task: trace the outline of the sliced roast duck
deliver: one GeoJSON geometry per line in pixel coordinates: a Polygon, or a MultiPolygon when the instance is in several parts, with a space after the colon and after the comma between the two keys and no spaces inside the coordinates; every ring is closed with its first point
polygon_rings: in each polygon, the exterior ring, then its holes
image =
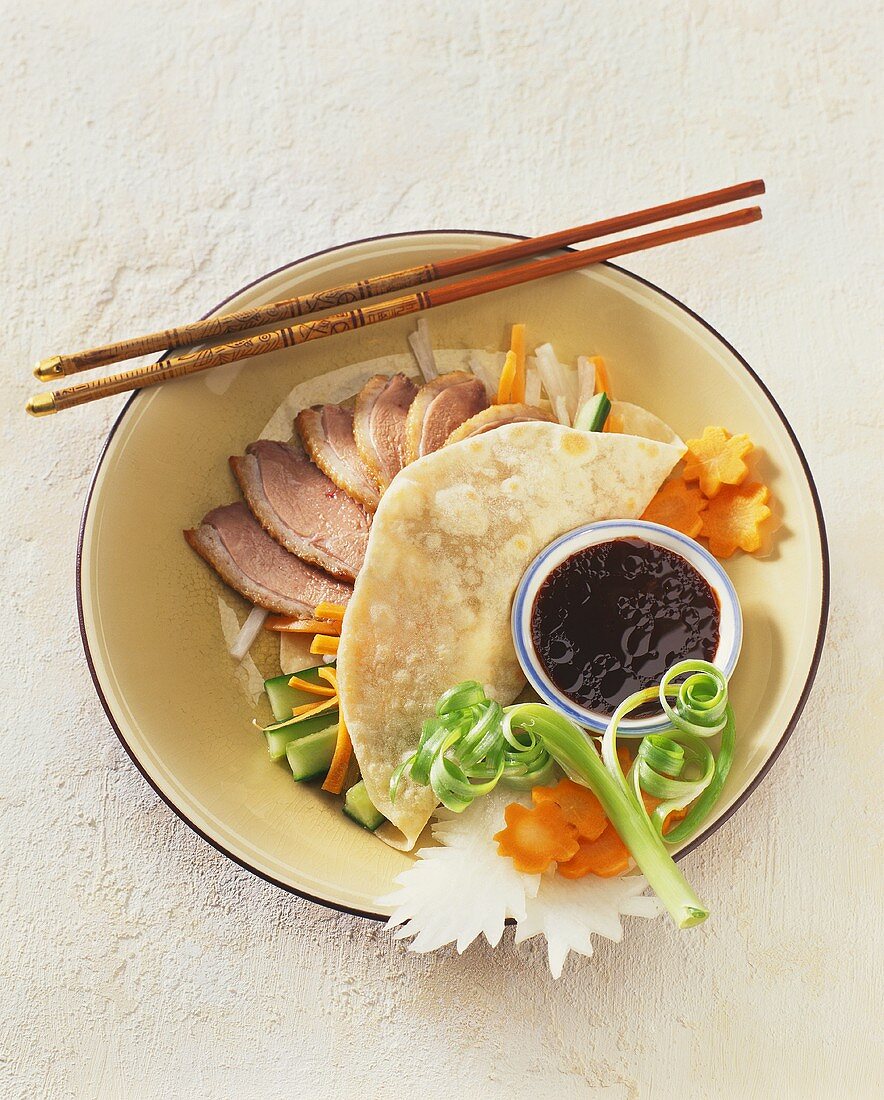
{"type": "Polygon", "coordinates": [[[439,376],[421,387],[409,408],[405,431],[405,455],[407,464],[441,448],[455,429],[488,406],[488,398],[484,384],[472,374],[461,370],[439,376]]]}
{"type": "Polygon", "coordinates": [[[352,587],[290,553],[268,535],[243,502],[238,502],[210,510],[197,528],[185,531],[184,536],[191,547],[210,564],[225,582],[254,604],[280,614],[292,616],[310,616],[321,602],[346,604],[352,591],[352,587]]]}
{"type": "Polygon", "coordinates": [[[369,511],[374,513],[379,502],[379,492],[374,479],[364,464],[354,439],[354,416],[350,409],[337,405],[318,405],[301,411],[295,419],[295,426],[307,454],[331,481],[369,511]]]}
{"type": "Polygon", "coordinates": [[[362,507],[328,478],[298,446],[275,441],[261,440],[249,445],[244,456],[232,456],[230,463],[248,505],[262,526],[286,550],[340,578],[352,581],[362,566],[368,542],[369,519],[362,507]]]}
{"type": "Polygon", "coordinates": [[[376,375],[368,381],[357,396],[354,418],[354,436],[360,457],[382,492],[388,487],[393,478],[405,464],[405,430],[409,409],[418,391],[414,383],[403,374],[399,373],[392,376],[376,375]]]}

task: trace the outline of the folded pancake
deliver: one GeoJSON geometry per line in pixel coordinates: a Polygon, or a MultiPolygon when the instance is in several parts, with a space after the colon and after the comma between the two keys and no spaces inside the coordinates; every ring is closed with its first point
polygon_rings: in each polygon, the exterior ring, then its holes
{"type": "Polygon", "coordinates": [[[683,442],[666,423],[654,414],[640,406],[628,402],[613,400],[612,404],[605,431],[641,437],[675,445],[683,446],[683,442]]]}
{"type": "Polygon", "coordinates": [[[511,604],[518,581],[537,553],[556,537],[582,524],[606,519],[638,517],[684,452],[683,446],[613,433],[586,433],[543,421],[506,425],[440,449],[401,471],[382,498],[374,522],[367,555],[345,617],[338,658],[338,676],[343,712],[370,798],[391,823],[379,834],[395,847],[410,850],[437,805],[430,788],[402,782],[394,805],[389,800],[389,779],[395,767],[416,748],[422,722],[431,715],[440,692],[466,679],[482,681],[490,697],[508,705],[524,687],[524,680],[513,646],[510,624],[511,604]]]}

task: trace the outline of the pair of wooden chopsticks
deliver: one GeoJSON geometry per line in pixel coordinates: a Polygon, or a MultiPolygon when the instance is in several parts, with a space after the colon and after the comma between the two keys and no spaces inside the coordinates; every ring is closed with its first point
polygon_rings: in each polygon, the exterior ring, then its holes
{"type": "MultiPolygon", "coordinates": [[[[26,404],[28,414],[40,416],[214,367],[410,314],[673,242],[753,222],[762,218],[760,207],[753,206],[580,250],[495,271],[480,276],[351,309],[319,319],[289,325],[227,342],[221,342],[110,376],[35,395],[26,404]]],[[[399,271],[137,337],[76,353],[44,359],[33,371],[38,379],[46,382],[152,352],[176,348],[358,302],[571,245],[762,194],[765,189],[763,180],[752,181],[577,227],[399,271]]]]}

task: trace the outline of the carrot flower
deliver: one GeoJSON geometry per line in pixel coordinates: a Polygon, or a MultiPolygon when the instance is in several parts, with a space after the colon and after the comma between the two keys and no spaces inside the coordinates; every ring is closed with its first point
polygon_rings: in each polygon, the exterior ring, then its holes
{"type": "Polygon", "coordinates": [[[737,548],[753,553],[761,547],[761,536],[760,525],[772,514],[767,504],[770,495],[767,487],[759,482],[737,486],[726,486],[711,500],[701,518],[701,534],[708,539],[710,552],[718,558],[729,558],[737,548]]]}
{"type": "Polygon", "coordinates": [[[545,802],[531,810],[518,803],[510,804],[505,811],[506,827],[494,836],[500,854],[512,858],[515,866],[521,872],[532,874],[542,873],[553,863],[566,862],[576,855],[579,845],[576,827],[567,820],[561,808],[553,802],[545,802]]]}
{"type": "Polygon", "coordinates": [[[748,435],[731,436],[723,427],[710,426],[705,428],[700,438],[686,441],[687,451],[683,476],[686,482],[698,481],[702,492],[709,498],[715,497],[723,485],[739,485],[748,475],[748,467],[743,460],[755,447],[748,435]]]}
{"type": "Polygon", "coordinates": [[[696,538],[702,527],[701,514],[707,506],[707,502],[699,488],[689,487],[681,478],[664,484],[649,504],[641,519],[660,524],[685,534],[692,538],[696,538]]]}
{"type": "Polygon", "coordinates": [[[537,786],[532,789],[532,799],[537,807],[547,803],[554,803],[560,808],[565,819],[575,827],[580,838],[594,840],[601,835],[607,824],[607,818],[598,798],[588,787],[578,784],[567,778],[563,778],[554,786],[537,786]]]}

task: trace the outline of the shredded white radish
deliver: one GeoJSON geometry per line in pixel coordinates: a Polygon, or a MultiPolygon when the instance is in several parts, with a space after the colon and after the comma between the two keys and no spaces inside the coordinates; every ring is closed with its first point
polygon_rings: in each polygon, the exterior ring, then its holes
{"type": "Polygon", "coordinates": [[[429,334],[429,326],[424,318],[420,318],[417,323],[417,329],[408,338],[411,347],[424,380],[428,382],[439,376],[429,334]]]}
{"type": "Polygon", "coordinates": [[[566,423],[570,426],[576,413],[577,405],[577,371],[558,361],[551,344],[547,343],[537,348],[535,354],[542,381],[554,409],[557,409],[557,397],[563,397],[568,419],[566,423]]]}
{"type": "Polygon", "coordinates": [[[247,617],[229,649],[229,654],[235,660],[241,663],[260,632],[269,613],[266,609],[255,606],[247,617]]]}
{"type": "Polygon", "coordinates": [[[408,340],[421,374],[425,381],[429,381],[433,377],[431,365],[427,362],[422,342],[417,332],[408,335],[408,340]]]}
{"type": "Polygon", "coordinates": [[[476,352],[472,352],[469,361],[470,368],[473,374],[484,384],[489,400],[493,402],[496,398],[503,361],[505,357],[489,356],[483,360],[476,352]]]}
{"type": "Polygon", "coordinates": [[[594,396],[596,381],[596,368],[587,356],[580,356],[577,360],[578,396],[577,409],[575,415],[575,420],[583,406],[594,396]]]}
{"type": "Polygon", "coordinates": [[[529,405],[538,406],[541,400],[541,392],[542,388],[540,375],[536,363],[535,359],[529,359],[526,364],[525,397],[525,402],[529,405]]]}
{"type": "Polygon", "coordinates": [[[557,398],[563,397],[556,364],[550,362],[548,358],[540,354],[543,349],[539,349],[536,361],[537,369],[545,391],[551,403],[555,407],[557,398]]]}
{"type": "Polygon", "coordinates": [[[552,403],[554,412],[559,423],[565,426],[572,426],[568,413],[564,397],[560,395],[555,397],[552,403]]]}

